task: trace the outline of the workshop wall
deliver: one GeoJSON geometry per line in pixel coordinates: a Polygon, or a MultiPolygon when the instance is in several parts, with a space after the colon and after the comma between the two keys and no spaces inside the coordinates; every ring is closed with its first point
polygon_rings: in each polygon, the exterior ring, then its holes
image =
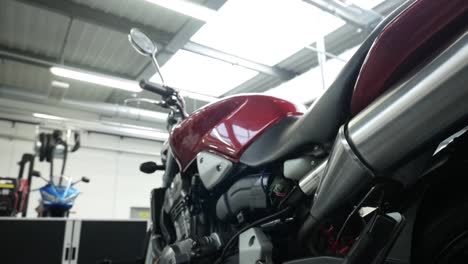
{"type": "MultiPolygon", "coordinates": [[[[160,162],[159,153],[162,143],[154,141],[122,137],[93,133],[81,133],[82,147],[76,152],[69,155],[65,174],[74,178],[75,180],[85,176],[91,179],[91,183],[81,183],[76,186],[82,193],[77,199],[69,217],[90,218],[130,218],[130,207],[149,207],[150,191],[162,185],[162,172],[157,172],[150,175],[144,174],[139,171],[140,163],[151,160],[160,162]]],[[[0,177],[17,177],[19,168],[17,164],[24,153],[33,153],[33,141],[35,134],[35,125],[5,121],[0,121],[0,177]]],[[[35,209],[38,204],[40,193],[36,191],[31,193],[28,211],[28,217],[36,217],[35,209]]],[[[44,177],[49,178],[49,164],[45,162],[40,162],[36,159],[35,170],[39,170],[44,177]]],[[[40,188],[46,183],[38,178],[33,178],[32,189],[40,188]]]]}

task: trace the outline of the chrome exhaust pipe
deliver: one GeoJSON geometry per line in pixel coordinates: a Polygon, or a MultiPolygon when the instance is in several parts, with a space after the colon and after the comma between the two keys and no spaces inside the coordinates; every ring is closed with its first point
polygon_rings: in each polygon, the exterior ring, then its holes
{"type": "Polygon", "coordinates": [[[311,195],[317,190],[319,183],[320,180],[327,166],[328,160],[324,160],[316,167],[304,176],[303,176],[301,180],[299,181],[298,186],[303,193],[307,195],[311,195]]]}
{"type": "Polygon", "coordinates": [[[365,163],[377,172],[388,171],[404,158],[433,142],[439,143],[457,128],[458,122],[463,122],[468,115],[468,33],[466,33],[449,47],[431,63],[422,69],[410,79],[374,103],[350,121],[348,125],[348,139],[365,163]]]}
{"type": "MultiPolygon", "coordinates": [[[[315,170],[321,170],[308,174],[316,177],[305,177],[300,181],[299,186],[312,186],[311,180],[317,181],[316,175],[321,175],[320,183],[316,188],[314,203],[311,209],[307,225],[311,226],[328,216],[335,210],[346,203],[355,193],[363,191],[375,177],[393,177],[389,175],[384,175],[383,172],[397,169],[401,162],[408,158],[441,141],[456,129],[462,127],[468,116],[468,33],[465,33],[430,63],[421,69],[410,78],[377,100],[356,116],[346,125],[341,127],[326,166],[320,166],[315,170]]],[[[308,187],[302,191],[306,194],[312,194],[313,188],[308,187]]],[[[309,228],[303,228],[302,232],[307,232],[309,228]]]]}

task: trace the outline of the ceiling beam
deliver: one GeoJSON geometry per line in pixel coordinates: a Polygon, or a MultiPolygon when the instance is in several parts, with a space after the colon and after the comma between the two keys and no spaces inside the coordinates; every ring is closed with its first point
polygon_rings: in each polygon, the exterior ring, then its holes
{"type": "Polygon", "coordinates": [[[138,28],[149,34],[153,40],[161,44],[167,44],[172,39],[173,34],[145,25],[142,23],[136,22],[124,17],[122,17],[108,13],[80,4],[78,4],[70,0],[17,0],[30,5],[49,10],[56,13],[71,17],[93,24],[126,34],[129,34],[131,28],[138,28]]]}
{"type": "MultiPolygon", "coordinates": [[[[260,72],[261,73],[283,80],[287,80],[295,76],[295,73],[284,70],[277,67],[273,67],[259,63],[233,55],[213,48],[190,41],[190,39],[205,23],[194,19],[192,19],[187,22],[157,56],[158,61],[161,66],[165,64],[177,51],[181,49],[218,60],[260,72]]],[[[150,62],[137,77],[141,79],[147,79],[155,74],[155,70],[152,64],[150,62]]],[[[225,0],[207,0],[204,5],[210,9],[217,10],[227,1],[225,0]]]]}
{"type": "Polygon", "coordinates": [[[346,4],[340,1],[334,0],[302,0],[326,12],[338,17],[342,19],[348,23],[365,30],[369,32],[383,19],[383,16],[376,12],[372,10],[367,10],[353,4],[346,4]]]}
{"type": "Polygon", "coordinates": [[[278,67],[273,67],[255,62],[232,55],[209,47],[192,42],[188,42],[184,47],[185,50],[216,59],[246,68],[257,71],[261,73],[275,77],[282,80],[287,80],[293,78],[296,74],[280,68],[278,67]]]}
{"type": "MultiPolygon", "coordinates": [[[[74,3],[73,1],[55,0],[18,0],[27,4],[52,11],[63,15],[127,34],[131,28],[137,27],[141,29],[146,33],[156,42],[164,47],[158,55],[158,59],[161,65],[168,61],[179,49],[187,50],[202,55],[208,56],[215,59],[254,70],[269,76],[283,80],[287,80],[295,76],[296,74],[276,67],[272,67],[258,63],[242,58],[202,45],[190,41],[190,38],[202,27],[204,23],[193,19],[188,20],[184,26],[175,34],[171,34],[143,24],[121,17],[80,4],[74,3]]],[[[132,79],[147,79],[154,75],[155,71],[149,62],[137,76],[131,76],[132,79]]],[[[207,0],[204,5],[209,8],[216,10],[220,8],[227,0],[207,0]]],[[[112,93],[109,100],[114,97],[114,93],[112,93]]]]}
{"type": "MultiPolygon", "coordinates": [[[[185,44],[189,42],[191,38],[205,23],[205,22],[194,19],[189,19],[179,30],[158,54],[157,57],[160,66],[164,65],[179,49],[183,49],[185,44]]],[[[139,79],[147,79],[155,74],[155,70],[151,62],[146,65],[146,66],[138,76],[139,79]]],[[[208,0],[204,2],[204,6],[213,10],[217,10],[222,7],[227,0],[208,0]]]]}
{"type": "MultiPolygon", "coordinates": [[[[288,80],[296,76],[296,73],[281,68],[276,66],[270,66],[256,62],[230,54],[204,45],[189,41],[181,48],[181,49],[197,54],[208,57],[242,67],[253,70],[266,75],[282,80],[288,80]]],[[[138,76],[138,79],[147,79],[154,75],[155,71],[153,66],[150,62],[138,76]]],[[[174,55],[176,51],[172,51],[164,50],[157,56],[159,64],[162,65],[168,61],[170,57],[174,55]]]]}
{"type": "MultiPolygon", "coordinates": [[[[189,41],[181,49],[200,55],[208,57],[245,68],[253,70],[271,77],[285,81],[295,77],[297,73],[286,70],[276,66],[271,66],[259,63],[209,47],[204,45],[189,41]]],[[[148,79],[155,74],[154,66],[150,63],[149,63],[138,76],[137,79],[148,79]]],[[[163,51],[157,56],[160,66],[167,62],[176,52],[163,51]]]]}
{"type": "MultiPolygon", "coordinates": [[[[188,42],[182,49],[190,52],[208,57],[245,68],[250,69],[269,76],[285,81],[295,77],[297,73],[286,70],[276,66],[270,66],[259,63],[246,59],[203,45],[193,42],[188,42]]],[[[150,61],[145,68],[138,75],[137,79],[149,79],[156,73],[154,67],[150,61]]],[[[161,66],[169,60],[176,52],[171,52],[163,51],[158,56],[158,61],[161,66]]]]}
{"type": "MultiPolygon", "coordinates": [[[[358,30],[353,24],[347,24],[325,36],[325,42],[326,52],[337,55],[362,43],[369,33],[364,30],[358,30]]],[[[306,72],[311,69],[318,66],[318,62],[316,52],[306,48],[304,48],[276,65],[277,67],[294,71],[299,75],[306,72]]],[[[273,78],[272,76],[260,74],[238,86],[222,95],[221,97],[229,96],[240,93],[259,92],[264,92],[281,84],[284,80],[273,78]]],[[[374,11],[384,16],[390,14],[394,9],[407,1],[408,0],[387,0],[375,8],[374,11]]],[[[315,42],[309,46],[315,47],[315,42]]]]}
{"type": "MultiPolygon", "coordinates": [[[[222,97],[229,96],[240,93],[255,93],[264,92],[279,85],[284,82],[290,80],[296,76],[302,74],[319,65],[317,53],[308,48],[304,48],[276,65],[282,68],[293,69],[297,74],[291,78],[282,80],[265,75],[258,75],[222,95],[222,97]]],[[[325,39],[326,52],[333,54],[340,54],[345,51],[360,44],[368,34],[363,31],[357,31],[355,27],[350,25],[344,25],[344,26],[326,36],[325,39]]],[[[315,47],[315,42],[310,45],[315,47]]],[[[326,60],[331,59],[327,55],[326,60]]]]}
{"type": "MultiPolygon", "coordinates": [[[[131,28],[137,27],[141,29],[146,33],[156,42],[165,46],[158,56],[159,61],[162,66],[166,62],[181,48],[198,54],[208,56],[212,58],[258,71],[265,74],[274,76],[283,80],[289,78],[295,74],[280,69],[264,65],[222,52],[212,48],[189,41],[192,36],[203,26],[203,22],[190,20],[181,28],[177,34],[173,34],[167,33],[150,26],[130,20],[126,18],[103,12],[84,5],[75,3],[71,1],[57,0],[18,0],[31,5],[50,10],[54,12],[113,30],[127,34],[131,28]]],[[[156,73],[149,63],[138,76],[132,76],[138,79],[147,79],[156,73]]],[[[227,0],[208,0],[205,4],[208,8],[215,9],[219,9],[227,0]]]]}
{"type": "Polygon", "coordinates": [[[69,40],[71,29],[73,22],[73,18],[70,18],[68,23],[66,31],[61,47],[58,59],[57,61],[62,64],[65,62],[65,51],[67,44],[69,40]]]}

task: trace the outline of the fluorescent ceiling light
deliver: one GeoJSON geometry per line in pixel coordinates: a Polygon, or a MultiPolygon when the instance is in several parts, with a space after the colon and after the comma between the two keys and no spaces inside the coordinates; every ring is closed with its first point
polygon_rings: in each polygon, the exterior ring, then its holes
{"type": "Polygon", "coordinates": [[[37,118],[47,119],[54,120],[66,120],[65,118],[57,116],[45,114],[39,113],[33,113],[33,116],[37,118]]]}
{"type": "MultiPolygon", "coordinates": [[[[200,55],[184,50],[180,50],[161,68],[166,82],[171,86],[180,89],[182,94],[186,91],[212,97],[218,97],[227,91],[237,86],[258,74],[258,72],[208,57],[200,55]]],[[[150,82],[160,82],[158,75],[156,73],[150,80],[150,82]]]]}
{"type": "Polygon", "coordinates": [[[63,88],[63,89],[67,89],[71,86],[70,85],[69,83],[53,80],[51,83],[52,87],[63,88]]]}
{"type": "Polygon", "coordinates": [[[236,1],[228,1],[220,8],[216,19],[205,24],[190,40],[253,61],[272,66],[312,43],[320,36],[327,34],[345,24],[344,21],[309,4],[299,0],[257,0],[253,1],[240,0],[236,1]]]}
{"type": "Polygon", "coordinates": [[[207,21],[211,19],[216,15],[216,11],[208,8],[188,1],[176,0],[146,0],[146,1],[164,8],[171,10],[180,14],[188,16],[196,19],[202,21],[207,21]]]}
{"type": "Polygon", "coordinates": [[[58,76],[77,80],[81,81],[95,84],[115,88],[125,90],[133,92],[140,92],[141,89],[136,81],[111,76],[89,72],[67,68],[59,67],[51,67],[50,69],[51,73],[58,76]]]}

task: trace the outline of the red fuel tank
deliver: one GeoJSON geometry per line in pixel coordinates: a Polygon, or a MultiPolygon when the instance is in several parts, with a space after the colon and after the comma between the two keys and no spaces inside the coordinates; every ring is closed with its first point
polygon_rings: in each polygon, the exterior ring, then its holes
{"type": "Polygon", "coordinates": [[[361,69],[354,91],[351,103],[351,111],[353,116],[357,114],[385,92],[417,69],[430,61],[455,39],[466,32],[468,25],[468,0],[439,1],[427,0],[417,0],[409,7],[387,25],[374,42],[361,69]]]}
{"type": "Polygon", "coordinates": [[[207,151],[221,155],[235,162],[237,162],[244,151],[255,139],[274,124],[286,117],[294,115],[301,115],[305,109],[302,107],[282,99],[264,95],[241,95],[229,97],[224,99],[210,104],[198,110],[185,120],[175,127],[171,133],[169,140],[173,154],[180,166],[181,170],[185,171],[190,163],[195,159],[197,154],[203,151],[207,151]]]}

